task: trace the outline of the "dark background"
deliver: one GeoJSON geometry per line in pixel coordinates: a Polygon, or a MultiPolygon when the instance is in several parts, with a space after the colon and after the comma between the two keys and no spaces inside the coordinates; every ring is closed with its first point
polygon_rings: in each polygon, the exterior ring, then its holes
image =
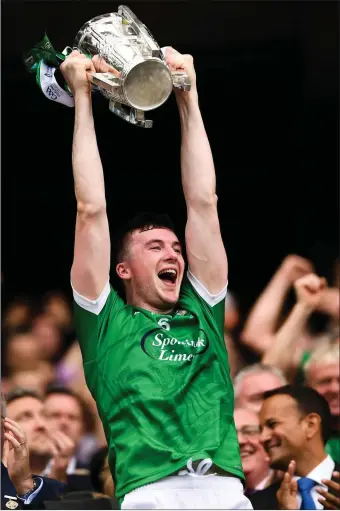
{"type": "MultiPolygon", "coordinates": [[[[241,299],[242,308],[247,309],[269,279],[284,256],[291,252],[311,258],[320,274],[330,278],[333,264],[338,252],[338,4],[334,2],[251,2],[137,1],[126,3],[151,31],[160,45],[171,45],[183,53],[191,53],[195,59],[201,108],[215,159],[221,226],[229,259],[230,287],[241,299]]],[[[26,72],[21,61],[21,55],[41,39],[45,30],[55,48],[60,51],[73,40],[81,25],[94,16],[117,10],[117,2],[53,1],[19,2],[13,0],[2,3],[2,248],[3,304],[22,293],[38,293],[55,288],[69,292],[69,276],[72,259],[75,213],[71,161],[73,109],[48,101],[37,87],[34,76],[26,72]]],[[[99,95],[94,101],[97,136],[105,174],[110,229],[115,230],[126,217],[139,210],[165,211],[171,214],[179,230],[184,232],[185,208],[181,190],[179,161],[180,131],[176,105],[173,97],[162,107],[148,114],[155,121],[152,130],[145,130],[128,125],[108,111],[108,101],[99,95]]]]}

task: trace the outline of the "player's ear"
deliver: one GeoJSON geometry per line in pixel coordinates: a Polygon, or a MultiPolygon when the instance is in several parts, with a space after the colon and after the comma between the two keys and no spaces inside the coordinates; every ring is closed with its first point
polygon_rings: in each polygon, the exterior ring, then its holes
{"type": "Polygon", "coordinates": [[[131,277],[131,273],[128,264],[124,262],[117,263],[116,270],[118,277],[124,280],[129,280],[131,277]]]}

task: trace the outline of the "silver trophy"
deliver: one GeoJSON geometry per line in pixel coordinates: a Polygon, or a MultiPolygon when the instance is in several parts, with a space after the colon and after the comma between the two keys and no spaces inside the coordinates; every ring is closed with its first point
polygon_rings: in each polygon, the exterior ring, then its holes
{"type": "Polygon", "coordinates": [[[148,128],[152,127],[153,122],[144,118],[144,112],[160,107],[168,98],[174,86],[187,91],[191,88],[190,80],[186,73],[180,72],[171,72],[165,60],[162,50],[147,29],[132,12],[127,6],[119,6],[117,13],[110,13],[95,17],[83,25],[75,38],[74,47],[84,54],[91,56],[98,55],[116,70],[116,73],[91,73],[90,82],[99,87],[100,92],[109,100],[109,109],[118,116],[131,123],[138,126],[148,128]]]}

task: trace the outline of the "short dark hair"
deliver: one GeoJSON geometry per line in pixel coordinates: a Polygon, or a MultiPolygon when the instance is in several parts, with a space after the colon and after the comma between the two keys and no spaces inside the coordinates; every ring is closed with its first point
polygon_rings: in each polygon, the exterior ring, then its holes
{"type": "Polygon", "coordinates": [[[45,399],[49,396],[55,394],[60,394],[72,397],[77,401],[81,409],[85,428],[86,432],[92,432],[95,427],[95,422],[94,418],[92,414],[89,410],[82,398],[75,392],[71,388],[64,386],[66,385],[56,383],[52,383],[47,386],[44,397],[45,399]]]}
{"type": "Polygon", "coordinates": [[[114,237],[114,249],[115,263],[117,264],[122,261],[127,251],[127,237],[135,231],[142,232],[157,228],[163,228],[175,232],[174,225],[170,218],[167,214],[148,212],[140,212],[131,219],[117,231],[114,237]]]}
{"type": "Polygon", "coordinates": [[[16,400],[19,399],[27,397],[31,397],[37,399],[43,403],[43,399],[41,395],[34,391],[33,390],[19,387],[17,387],[10,391],[6,394],[5,398],[7,405],[16,400]]]}
{"type": "Polygon", "coordinates": [[[330,409],[327,400],[313,388],[307,386],[293,385],[287,385],[264,392],[264,400],[276,395],[288,395],[296,401],[298,409],[304,416],[313,413],[319,414],[321,421],[321,433],[324,443],[326,444],[331,434],[332,428],[332,418],[330,409]]]}

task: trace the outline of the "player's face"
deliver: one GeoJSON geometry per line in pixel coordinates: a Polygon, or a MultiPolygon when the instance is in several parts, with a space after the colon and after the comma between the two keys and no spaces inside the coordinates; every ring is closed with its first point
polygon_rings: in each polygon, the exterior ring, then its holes
{"type": "Polygon", "coordinates": [[[185,263],[182,255],[181,246],[176,235],[170,230],[163,228],[157,228],[142,232],[137,232],[132,233],[126,260],[123,264],[124,266],[123,278],[128,281],[130,300],[132,304],[141,307],[150,308],[155,311],[163,311],[171,309],[178,302],[180,287],[183,276],[185,263]]]}

